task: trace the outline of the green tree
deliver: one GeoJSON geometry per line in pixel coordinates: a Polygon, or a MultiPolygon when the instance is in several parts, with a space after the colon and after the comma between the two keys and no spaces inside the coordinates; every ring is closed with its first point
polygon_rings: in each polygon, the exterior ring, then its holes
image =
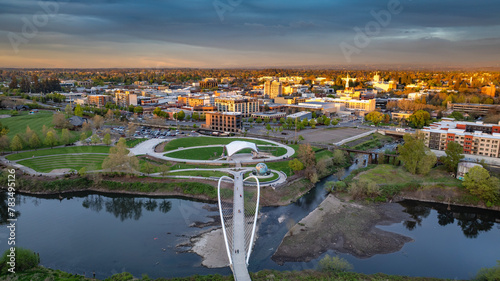
{"type": "Polygon", "coordinates": [[[376,126],[384,119],[384,115],[381,113],[377,111],[372,111],[365,116],[365,120],[370,121],[376,126]]]}
{"type": "Polygon", "coordinates": [[[458,121],[460,121],[464,120],[464,117],[462,113],[457,111],[452,111],[454,112],[447,117],[452,118],[453,118],[458,121]]]}
{"type": "Polygon", "coordinates": [[[339,149],[335,149],[337,150],[334,150],[332,160],[333,160],[333,164],[338,165],[344,164],[346,160],[345,152],[339,149]]]}
{"type": "Polygon", "coordinates": [[[160,115],[162,111],[160,107],[156,107],[153,111],[153,114],[157,116],[161,116],[160,115]]]}
{"type": "Polygon", "coordinates": [[[185,112],[181,110],[181,112],[180,110],[177,114],[177,119],[181,121],[184,120],[184,119],[186,116],[185,112]]]}
{"type": "Polygon", "coordinates": [[[259,117],[258,117],[255,122],[260,124],[261,123],[264,121],[259,117]]]}
{"type": "Polygon", "coordinates": [[[3,154],[6,150],[10,148],[10,138],[6,135],[2,135],[0,138],[0,149],[2,153],[3,154]]]}
{"type": "Polygon", "coordinates": [[[23,143],[22,138],[18,135],[20,134],[16,134],[12,140],[11,145],[10,143],[11,150],[15,151],[19,151],[23,149],[23,143]]]}
{"type": "Polygon", "coordinates": [[[430,123],[431,118],[429,113],[427,111],[421,110],[419,110],[415,112],[408,118],[408,120],[414,128],[422,128],[425,126],[429,125],[430,123]]]}
{"type": "Polygon", "coordinates": [[[105,134],[105,135],[103,139],[103,143],[106,145],[110,145],[111,143],[111,137],[109,133],[105,134]]]}
{"type": "Polygon", "coordinates": [[[331,120],[331,125],[335,125],[334,126],[338,124],[340,120],[336,118],[331,120]]]}
{"type": "Polygon", "coordinates": [[[86,139],[87,138],[87,134],[84,132],[83,131],[80,135],[80,136],[79,140],[83,143],[86,139]]]}
{"type": "Polygon", "coordinates": [[[128,156],[129,152],[127,148],[125,139],[121,138],[120,139],[115,147],[111,147],[110,152],[107,158],[103,161],[102,168],[114,172],[133,172],[139,170],[139,162],[137,158],[133,156],[128,156]]]}
{"type": "Polygon", "coordinates": [[[296,159],[292,159],[294,160],[289,161],[289,167],[294,171],[300,171],[304,169],[304,164],[299,160],[295,158],[296,159]]]}
{"type": "Polygon", "coordinates": [[[491,268],[481,268],[478,272],[474,280],[479,281],[496,281],[500,280],[500,260],[497,260],[497,265],[491,268]]]}
{"type": "Polygon", "coordinates": [[[412,174],[427,174],[437,161],[436,155],[430,151],[430,149],[425,146],[422,135],[418,135],[414,137],[408,133],[403,136],[404,144],[398,146],[399,156],[398,158],[404,163],[404,167],[412,174]]]}
{"type": "Polygon", "coordinates": [[[0,136],[2,136],[8,134],[10,130],[9,130],[8,126],[4,126],[0,121],[0,136]]]}
{"type": "Polygon", "coordinates": [[[51,131],[48,131],[44,140],[44,144],[51,147],[51,148],[57,144],[57,140],[55,134],[56,133],[52,130],[49,130],[51,131]]]}
{"type": "Polygon", "coordinates": [[[160,165],[158,169],[159,169],[159,172],[161,176],[166,176],[170,170],[170,167],[164,164],[162,165],[160,165]]]}
{"type": "Polygon", "coordinates": [[[70,117],[73,113],[73,110],[70,104],[67,104],[65,108],[65,110],[66,116],[70,117]]]}
{"type": "Polygon", "coordinates": [[[271,126],[268,122],[268,124],[266,124],[266,130],[269,132],[271,130],[271,126]]]}
{"type": "Polygon", "coordinates": [[[29,140],[29,144],[31,148],[35,149],[41,146],[41,141],[38,135],[39,134],[33,133],[35,134],[32,134],[29,140]]]}
{"type": "Polygon", "coordinates": [[[143,112],[143,107],[139,106],[137,106],[135,107],[133,112],[136,114],[142,114],[143,112]]]}
{"type": "Polygon", "coordinates": [[[200,119],[199,113],[197,112],[193,112],[192,117],[192,119],[197,121],[198,120],[200,119]]]}
{"type": "Polygon", "coordinates": [[[91,143],[95,145],[96,144],[100,142],[101,141],[100,137],[96,134],[93,134],[91,137],[91,143]]]}
{"type": "MultiPolygon", "coordinates": [[[[16,273],[26,271],[33,268],[37,267],[40,261],[38,256],[31,250],[19,247],[15,247],[14,252],[15,250],[15,269],[16,273]]],[[[8,264],[11,258],[7,256],[10,254],[10,249],[7,249],[2,256],[0,260],[0,273],[3,275],[10,273],[7,271],[10,267],[8,264]]]]}
{"type": "Polygon", "coordinates": [[[475,166],[469,170],[469,172],[465,174],[463,184],[466,188],[471,194],[479,197],[486,202],[495,202],[498,198],[500,191],[500,182],[498,178],[490,176],[489,172],[484,168],[479,166],[475,166]]]}
{"type": "Polygon", "coordinates": [[[445,164],[446,168],[449,172],[456,172],[460,160],[464,158],[464,155],[462,155],[463,151],[463,147],[457,142],[453,141],[449,142],[448,141],[447,147],[445,151],[446,152],[446,156],[441,157],[442,162],[445,164]]]}
{"type": "Polygon", "coordinates": [[[78,103],[74,110],[74,115],[76,116],[83,117],[83,110],[79,104],[78,103]]]}
{"type": "Polygon", "coordinates": [[[337,256],[330,257],[327,253],[324,258],[320,260],[318,264],[318,268],[320,271],[327,272],[331,272],[336,273],[345,272],[353,270],[353,266],[346,260],[337,256]]]}
{"type": "Polygon", "coordinates": [[[284,117],[281,117],[279,120],[279,121],[281,124],[285,124],[286,120],[284,117]]]}
{"type": "Polygon", "coordinates": [[[70,139],[71,137],[70,133],[68,129],[63,129],[61,133],[61,140],[63,144],[68,144],[70,143],[70,139]]]}

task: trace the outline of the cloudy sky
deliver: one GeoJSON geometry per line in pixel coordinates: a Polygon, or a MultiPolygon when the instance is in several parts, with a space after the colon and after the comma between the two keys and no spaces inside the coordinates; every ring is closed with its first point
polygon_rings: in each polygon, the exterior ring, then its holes
{"type": "Polygon", "coordinates": [[[267,67],[313,65],[415,64],[448,65],[500,66],[500,2],[496,0],[342,0],[133,0],[86,0],[60,1],[0,0],[0,67],[250,67],[267,67]]]}

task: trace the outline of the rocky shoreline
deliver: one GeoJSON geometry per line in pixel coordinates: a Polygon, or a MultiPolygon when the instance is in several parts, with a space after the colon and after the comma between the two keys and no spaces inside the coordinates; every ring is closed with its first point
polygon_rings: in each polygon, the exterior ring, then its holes
{"type": "Polygon", "coordinates": [[[289,230],[271,259],[280,264],[287,262],[306,262],[319,257],[323,253],[329,250],[350,254],[359,258],[367,258],[379,254],[385,254],[399,251],[405,243],[413,241],[411,238],[395,233],[384,231],[375,226],[380,225],[387,225],[400,222],[409,218],[409,215],[403,212],[403,207],[395,203],[374,204],[366,205],[354,203],[346,203],[341,201],[333,195],[330,194],[316,209],[289,230]]]}

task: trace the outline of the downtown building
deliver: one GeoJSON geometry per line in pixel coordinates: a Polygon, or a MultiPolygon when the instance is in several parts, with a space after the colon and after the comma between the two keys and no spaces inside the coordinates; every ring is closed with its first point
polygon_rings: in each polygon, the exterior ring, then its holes
{"type": "Polygon", "coordinates": [[[242,128],[242,114],[239,112],[208,112],[204,115],[206,115],[206,124],[202,124],[202,128],[225,133],[237,133],[241,132],[242,128]]]}
{"type": "Polygon", "coordinates": [[[272,81],[266,81],[264,84],[264,94],[268,96],[269,98],[273,99],[277,97],[282,96],[283,92],[283,87],[281,82],[274,80],[272,81]]]}
{"type": "Polygon", "coordinates": [[[215,106],[218,112],[225,113],[223,112],[236,113],[241,113],[242,117],[246,118],[251,116],[252,114],[260,111],[259,106],[259,102],[257,98],[246,97],[240,96],[231,96],[233,97],[215,98],[215,106]]]}
{"type": "Polygon", "coordinates": [[[426,127],[421,130],[425,137],[425,145],[431,149],[438,150],[446,150],[448,142],[454,141],[460,144],[463,148],[463,154],[475,155],[499,158],[500,156],[500,151],[499,147],[500,143],[500,124],[485,124],[482,122],[474,122],[452,121],[453,119],[447,118],[443,118],[443,120],[426,127]]]}

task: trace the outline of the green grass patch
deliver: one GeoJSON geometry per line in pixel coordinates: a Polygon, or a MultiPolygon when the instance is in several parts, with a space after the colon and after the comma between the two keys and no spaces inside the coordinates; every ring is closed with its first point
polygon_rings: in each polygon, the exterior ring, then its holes
{"type": "Polygon", "coordinates": [[[185,150],[177,151],[172,152],[164,154],[164,156],[181,159],[200,160],[212,160],[220,158],[223,151],[223,147],[201,147],[199,148],[194,148],[185,150]]]}
{"type": "Polygon", "coordinates": [[[173,170],[189,169],[202,168],[204,169],[213,167],[214,169],[219,168],[226,168],[231,166],[229,164],[215,165],[211,166],[213,165],[208,166],[206,165],[193,164],[181,163],[176,163],[172,165],[170,169],[173,170]]]}
{"type": "MultiPolygon", "coordinates": [[[[259,178],[259,182],[262,183],[269,182],[275,180],[279,178],[279,174],[273,172],[271,177],[267,178],[259,178]]],[[[252,175],[252,172],[247,172],[246,174],[245,172],[244,178],[248,177],[248,176],[252,175]]]]}
{"type": "Polygon", "coordinates": [[[134,147],[139,144],[143,142],[149,140],[146,138],[139,138],[137,139],[130,139],[126,140],[126,143],[127,147],[131,148],[134,147]]]}
{"type": "Polygon", "coordinates": [[[72,146],[70,147],[65,147],[49,149],[44,149],[33,151],[17,153],[12,154],[7,156],[6,159],[13,161],[21,159],[31,158],[33,156],[37,157],[38,156],[43,156],[64,154],[83,153],[109,153],[110,147],[108,146],[72,146]]]}
{"type": "Polygon", "coordinates": [[[214,145],[225,145],[230,143],[234,141],[245,141],[257,144],[258,145],[275,145],[263,140],[258,140],[239,138],[227,138],[205,137],[191,137],[189,138],[181,138],[173,140],[169,142],[165,146],[164,151],[169,151],[178,149],[179,147],[183,147],[183,148],[199,146],[214,145]]]}
{"type": "Polygon", "coordinates": [[[33,169],[38,172],[42,172],[46,173],[51,171],[55,169],[68,169],[66,168],[77,170],[77,171],[86,166],[90,170],[97,170],[101,169],[102,163],[107,156],[106,155],[86,154],[82,154],[80,155],[61,155],[42,157],[19,161],[18,163],[25,166],[33,169]]]}
{"type": "MultiPolygon", "coordinates": [[[[391,136],[386,136],[376,133],[370,135],[371,137],[372,138],[363,142],[359,143],[360,140],[355,140],[347,143],[347,147],[348,146],[353,149],[360,150],[366,150],[378,148],[382,147],[385,143],[390,142],[393,140],[391,136]]],[[[366,139],[366,136],[365,138],[362,139],[366,139]]]]}
{"type": "Polygon", "coordinates": [[[272,162],[266,163],[269,169],[280,171],[286,174],[288,177],[293,175],[294,174],[293,171],[289,166],[289,161],[282,161],[278,162],[272,162]]]}
{"type": "Polygon", "coordinates": [[[319,161],[326,158],[332,158],[334,153],[328,150],[323,150],[319,152],[317,152],[315,153],[316,161],[319,161]]]}
{"type": "Polygon", "coordinates": [[[188,176],[207,177],[215,177],[230,176],[230,174],[225,172],[217,171],[208,171],[201,170],[197,171],[177,171],[168,173],[169,176],[188,176]]]}

